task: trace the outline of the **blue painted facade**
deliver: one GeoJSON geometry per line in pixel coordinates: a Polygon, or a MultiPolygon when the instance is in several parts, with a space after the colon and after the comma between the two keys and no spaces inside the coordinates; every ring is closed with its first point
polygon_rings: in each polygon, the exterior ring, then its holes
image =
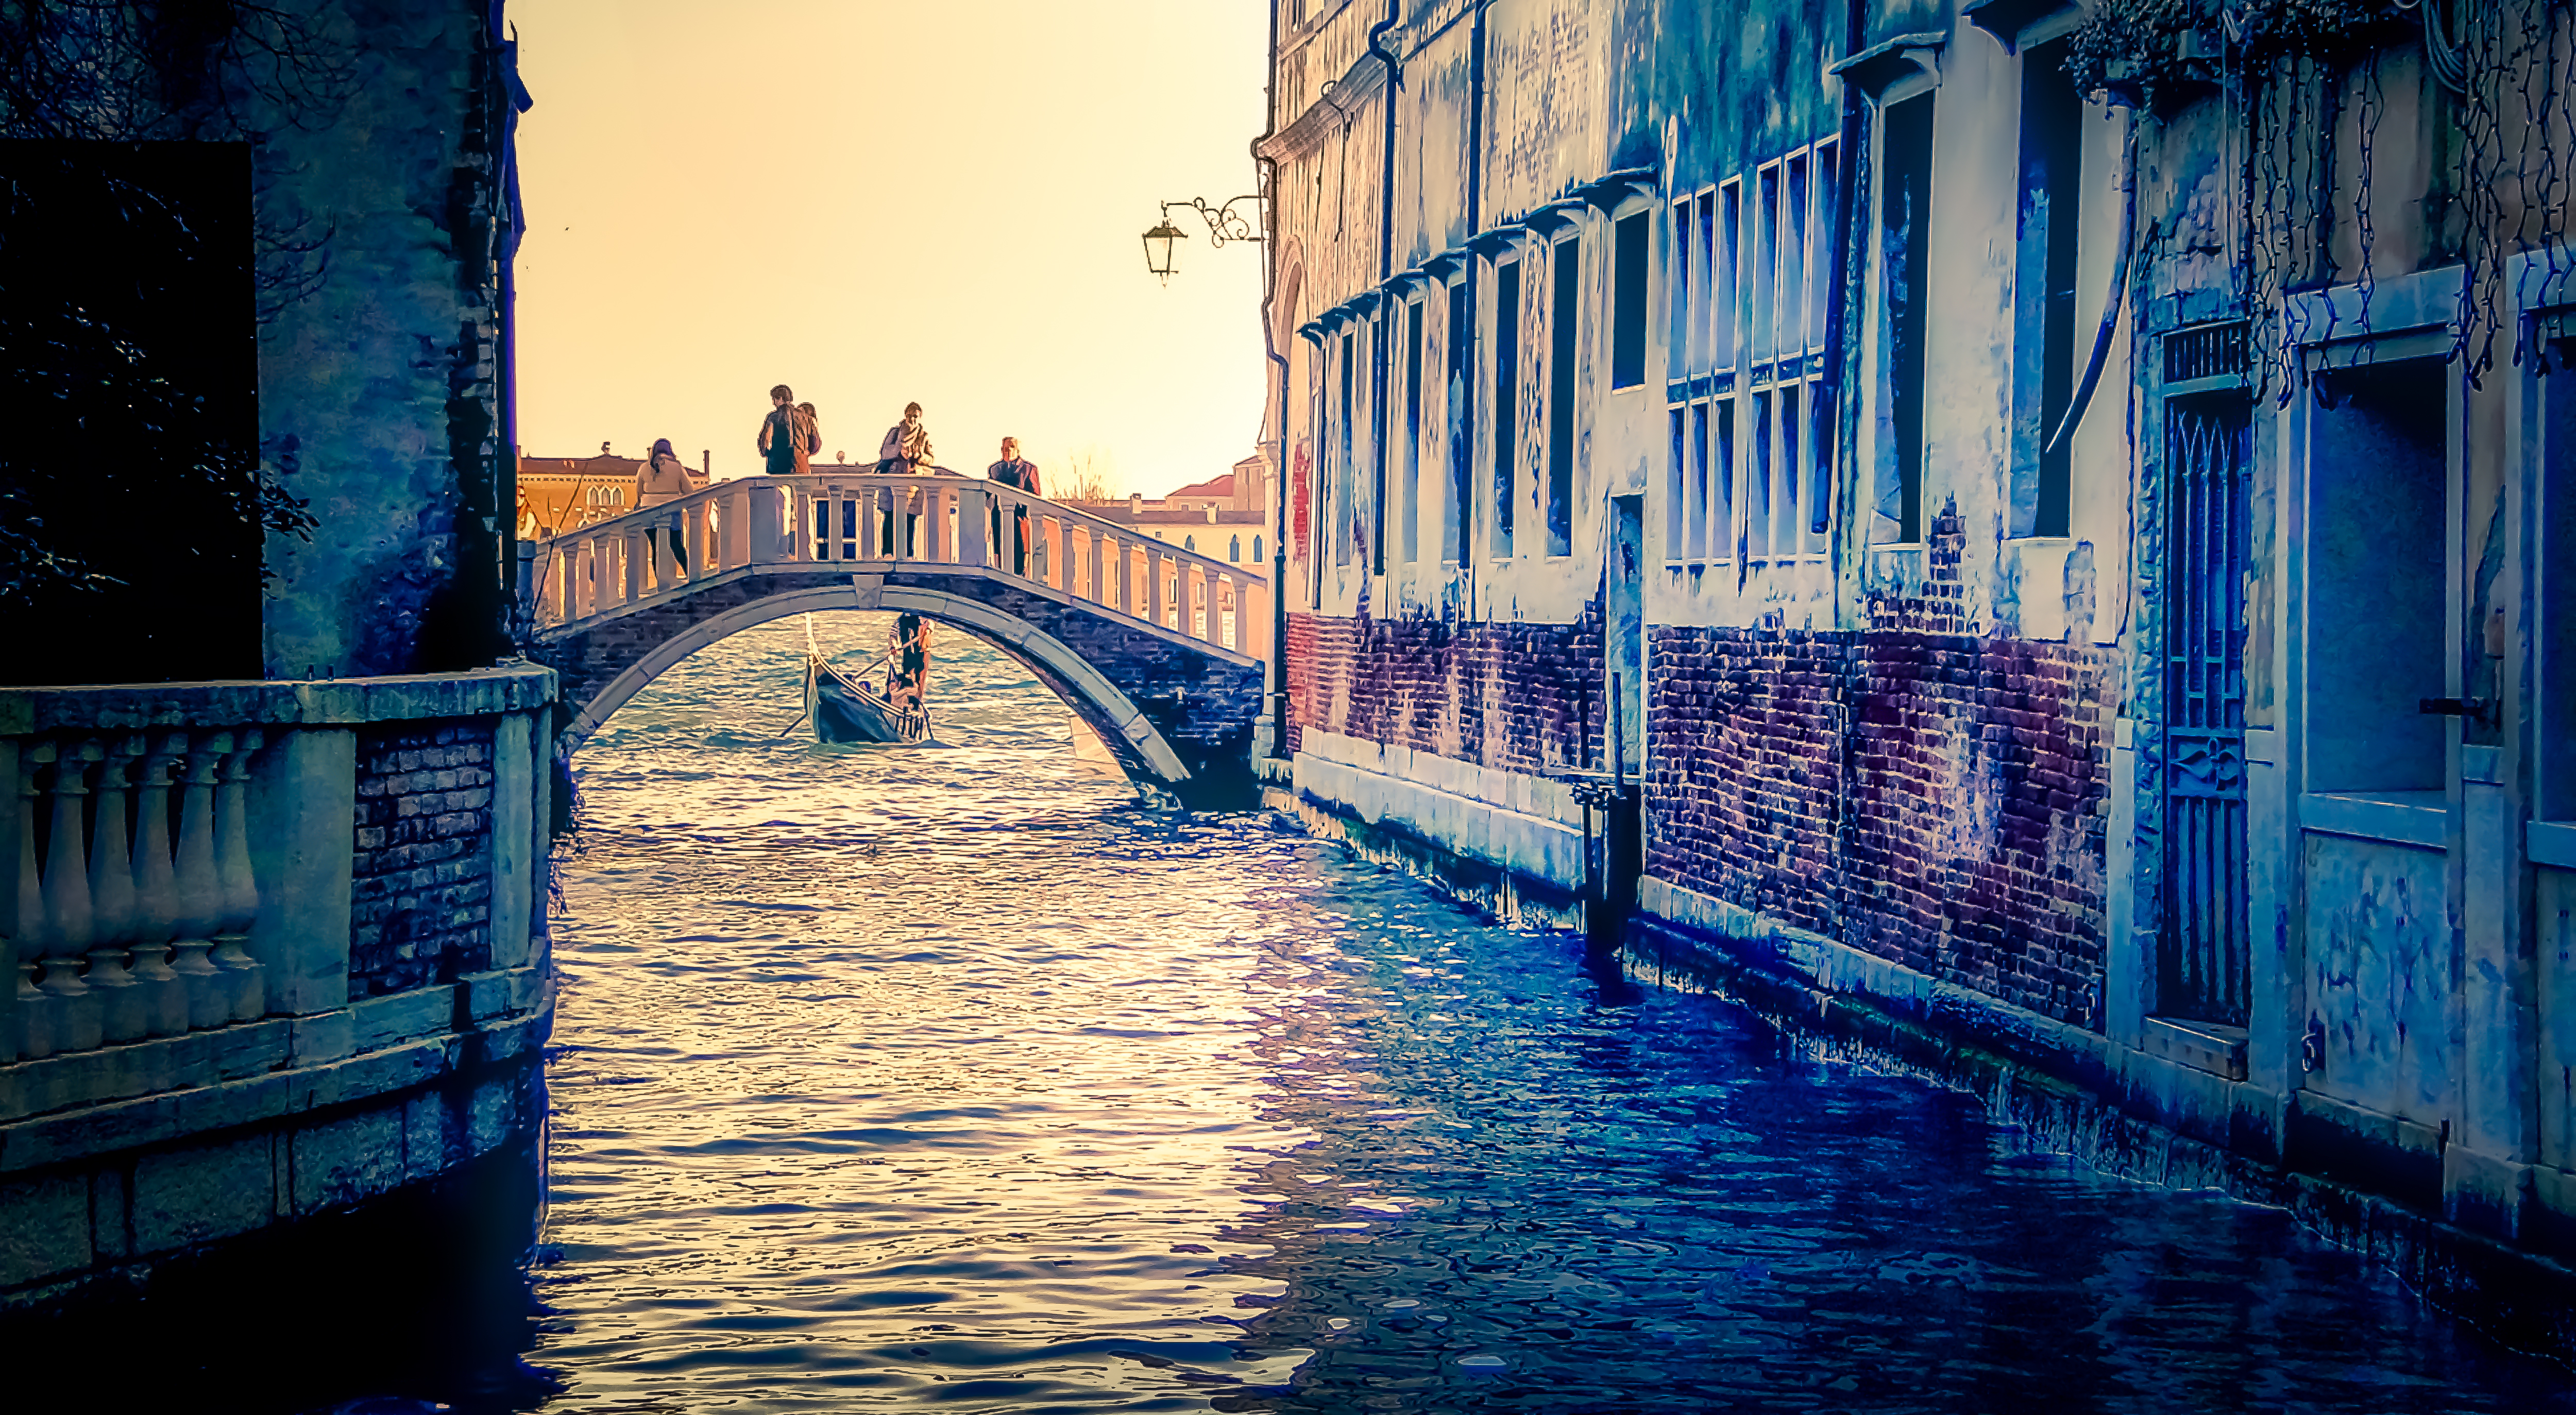
{"type": "Polygon", "coordinates": [[[1617,896],[1587,792],[1635,799],[1647,921],[1826,991],[1865,994],[2058,1072],[2182,1133],[2540,1251],[2576,1253],[2576,984],[2576,455],[2566,177],[2576,146],[2563,108],[2518,97],[2571,60],[2566,6],[2353,8],[2333,35],[2299,37],[2282,5],[2118,50],[2118,3],[1705,4],[1682,0],[1281,0],[1268,163],[1283,541],[1285,740],[1306,807],[1502,871],[1496,904],[1617,896]]]}

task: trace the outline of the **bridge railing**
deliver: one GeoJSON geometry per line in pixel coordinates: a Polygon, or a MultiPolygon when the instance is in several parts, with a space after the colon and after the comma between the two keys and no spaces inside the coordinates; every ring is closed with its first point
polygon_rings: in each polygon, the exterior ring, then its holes
{"type": "Polygon", "coordinates": [[[754,477],[720,482],[672,501],[583,526],[545,543],[533,590],[539,627],[567,625],[675,594],[716,577],[751,568],[860,564],[969,567],[1056,590],[1076,600],[1256,658],[1269,649],[1270,585],[1253,569],[1176,547],[1104,518],[981,479],[860,473],[754,477]]]}
{"type": "Polygon", "coordinates": [[[447,676],[0,689],[0,807],[0,1079],[0,1128],[29,1113],[221,1081],[347,1048],[414,1014],[443,1031],[461,982],[528,993],[538,907],[555,677],[525,665],[447,676]]]}

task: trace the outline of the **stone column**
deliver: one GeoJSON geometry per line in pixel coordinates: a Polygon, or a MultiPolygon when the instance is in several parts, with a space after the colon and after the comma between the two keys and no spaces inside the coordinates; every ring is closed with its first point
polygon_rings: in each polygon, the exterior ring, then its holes
{"type": "Polygon", "coordinates": [[[189,1014],[185,982],[169,965],[178,909],[170,819],[170,772],[185,755],[185,734],[167,733],[154,736],[134,778],[137,822],[134,846],[136,913],[133,972],[146,992],[148,1034],[156,1036],[180,1035],[189,1029],[189,1014]]]}
{"type": "Polygon", "coordinates": [[[346,726],[285,731],[275,745],[252,760],[248,788],[251,871],[261,883],[247,950],[264,965],[268,1011],[299,1016],[332,1011],[347,1006],[354,835],[357,733],[346,726]]]}
{"type": "Polygon", "coordinates": [[[100,754],[95,744],[67,744],[50,749],[55,759],[50,791],[52,812],[49,843],[42,877],[43,925],[39,944],[45,967],[38,987],[57,1003],[55,1040],[58,1051],[89,1050],[102,1044],[104,1023],[100,998],[79,976],[95,931],[84,845],[83,801],[89,794],[84,778],[88,761],[100,754]]]}
{"type": "Polygon", "coordinates": [[[491,828],[486,843],[490,899],[490,966],[495,969],[518,968],[529,961],[532,905],[535,785],[539,776],[534,727],[529,714],[513,713],[496,719],[492,765],[491,828]]]}
{"type": "Polygon", "coordinates": [[[232,749],[231,733],[217,732],[202,735],[185,758],[176,864],[178,915],[174,926],[176,956],[172,965],[186,985],[191,1028],[202,1029],[220,1026],[231,1020],[230,1000],[223,992],[221,970],[208,956],[223,918],[224,903],[216,859],[213,801],[221,758],[232,749]]]}
{"type": "Polygon", "coordinates": [[[139,736],[108,740],[97,771],[89,853],[89,889],[96,923],[86,983],[100,995],[104,1042],[132,1041],[145,1035],[149,1021],[145,993],[127,967],[127,945],[135,938],[138,909],[129,844],[129,822],[127,804],[128,764],[144,751],[139,736]]]}
{"type": "Polygon", "coordinates": [[[258,913],[258,895],[249,850],[246,814],[248,762],[263,744],[264,734],[255,727],[237,732],[233,750],[222,757],[215,799],[216,865],[223,906],[210,960],[222,971],[220,988],[233,1021],[255,1020],[266,1013],[263,967],[243,946],[258,913]]]}

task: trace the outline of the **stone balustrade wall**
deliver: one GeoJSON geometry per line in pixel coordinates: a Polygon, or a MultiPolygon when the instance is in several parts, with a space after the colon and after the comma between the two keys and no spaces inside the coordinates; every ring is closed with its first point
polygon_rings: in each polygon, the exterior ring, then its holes
{"type": "Polygon", "coordinates": [[[545,668],[521,665],[459,675],[0,691],[0,972],[0,1308],[44,1301],[107,1274],[126,1281],[161,1257],[421,1181],[534,1134],[537,1056],[552,1013],[542,905],[556,678],[545,668]]]}

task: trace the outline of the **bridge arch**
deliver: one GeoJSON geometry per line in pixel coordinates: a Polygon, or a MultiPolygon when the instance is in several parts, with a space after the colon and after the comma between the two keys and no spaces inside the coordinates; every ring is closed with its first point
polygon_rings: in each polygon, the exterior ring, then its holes
{"type": "Polygon", "coordinates": [[[846,582],[787,590],[731,606],[688,625],[655,645],[614,677],[581,706],[559,736],[562,752],[571,753],[638,692],[695,652],[742,631],[791,615],[828,610],[873,610],[916,613],[977,635],[1034,672],[1092,726],[1127,761],[1140,763],[1164,784],[1177,785],[1193,775],[1177,751],[1131,698],[1070,646],[1028,621],[972,599],[925,587],[890,585],[853,587],[846,582]]]}

